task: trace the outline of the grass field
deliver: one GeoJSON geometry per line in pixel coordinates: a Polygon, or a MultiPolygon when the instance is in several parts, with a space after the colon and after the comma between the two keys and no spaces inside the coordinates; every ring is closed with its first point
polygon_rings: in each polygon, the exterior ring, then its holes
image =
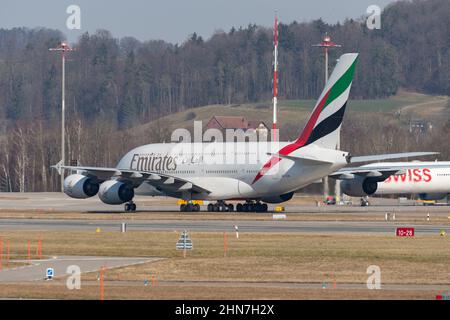
{"type": "MultiPolygon", "coordinates": [[[[354,100],[349,100],[347,109],[351,112],[378,113],[386,113],[391,114],[396,111],[401,109],[403,113],[413,113],[420,117],[438,116],[442,116],[447,109],[448,97],[442,96],[434,96],[405,91],[400,90],[397,95],[384,99],[354,100]]],[[[212,105],[192,108],[182,112],[175,113],[160,119],[160,122],[170,126],[170,130],[177,128],[186,128],[188,129],[193,127],[193,121],[202,121],[204,125],[213,115],[232,116],[243,116],[250,120],[260,120],[269,125],[272,121],[272,101],[265,101],[263,102],[229,105],[212,105]]],[[[314,98],[310,100],[279,100],[279,107],[278,120],[280,124],[292,124],[298,126],[302,124],[310,113],[316,101],[314,98]]],[[[130,134],[143,135],[150,128],[158,125],[156,121],[153,121],[130,129],[130,134]]]]}
{"type": "MultiPolygon", "coordinates": [[[[350,290],[296,289],[279,287],[205,286],[179,286],[173,285],[143,286],[130,287],[119,283],[112,284],[105,281],[104,299],[122,299],[175,300],[251,300],[255,299],[262,300],[272,299],[295,300],[333,300],[356,299],[381,299],[386,300],[400,299],[404,300],[417,299],[435,299],[436,295],[443,293],[432,290],[425,290],[421,291],[405,290],[350,290]]],[[[82,299],[99,300],[100,292],[98,283],[82,284],[81,290],[68,290],[65,286],[63,281],[54,281],[53,283],[7,285],[0,285],[0,296],[5,297],[16,297],[22,299],[34,299],[38,296],[48,300],[52,298],[78,300],[82,299]]]]}
{"type": "MultiPolygon", "coordinates": [[[[366,290],[339,290],[333,293],[311,290],[284,288],[282,283],[331,283],[335,281],[338,288],[340,283],[364,284],[367,279],[366,269],[370,265],[378,265],[381,269],[382,284],[424,284],[450,285],[450,238],[434,235],[411,238],[396,238],[392,235],[341,234],[259,233],[240,233],[240,238],[236,239],[233,233],[227,233],[228,251],[224,258],[224,235],[220,232],[190,232],[195,247],[184,259],[180,251],[175,250],[175,244],[179,237],[179,232],[130,232],[123,234],[116,232],[25,232],[2,232],[1,237],[11,241],[11,252],[22,256],[26,254],[26,240],[36,240],[42,235],[44,255],[154,256],[167,258],[161,261],[106,271],[105,278],[110,298],[153,298],[157,299],[188,298],[192,299],[217,298],[287,298],[297,299],[320,298],[433,298],[438,292],[430,290],[411,290],[370,292],[366,290]],[[154,274],[162,286],[146,290],[143,285],[144,279],[149,279],[154,274]],[[181,281],[205,282],[197,285],[171,283],[181,281]],[[253,286],[251,282],[266,282],[271,284],[266,287],[253,286]],[[126,281],[136,281],[142,285],[126,286],[126,281]],[[191,291],[190,285],[197,288],[191,291]]],[[[85,291],[71,292],[64,288],[64,280],[52,284],[44,283],[13,285],[0,284],[0,297],[57,298],[91,298],[97,296],[96,273],[82,275],[82,280],[87,281],[85,291]]]]}
{"type": "MultiPolygon", "coordinates": [[[[348,110],[356,112],[392,112],[398,109],[410,106],[413,107],[417,105],[426,107],[427,104],[433,105],[440,102],[442,104],[446,102],[446,97],[438,96],[434,96],[404,91],[399,91],[397,95],[389,98],[381,99],[355,100],[349,100],[348,105],[348,110]]],[[[280,102],[280,107],[286,107],[299,108],[309,110],[313,108],[317,100],[285,100],[280,102]]]]}

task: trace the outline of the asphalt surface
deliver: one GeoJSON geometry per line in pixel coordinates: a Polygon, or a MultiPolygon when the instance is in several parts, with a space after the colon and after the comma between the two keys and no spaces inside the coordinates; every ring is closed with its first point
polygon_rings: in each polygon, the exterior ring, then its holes
{"type": "Polygon", "coordinates": [[[47,268],[54,268],[54,278],[62,277],[71,275],[67,271],[68,266],[77,265],[83,273],[98,271],[103,267],[107,269],[117,268],[161,260],[160,258],[106,257],[69,256],[59,256],[41,260],[11,260],[11,262],[29,263],[29,265],[19,267],[0,271],[0,283],[9,283],[45,280],[45,277],[47,268]]]}
{"type": "MultiPolygon", "coordinates": [[[[182,230],[195,231],[235,231],[234,225],[237,225],[240,233],[245,232],[301,232],[324,233],[389,233],[394,234],[397,227],[414,227],[416,234],[438,234],[442,229],[450,234],[450,225],[436,225],[402,224],[391,221],[387,222],[317,221],[292,221],[280,220],[267,221],[241,220],[237,221],[217,220],[139,220],[139,221],[126,221],[127,230],[132,231],[178,231],[182,230]]],[[[19,230],[48,231],[94,231],[98,228],[104,231],[120,231],[122,222],[115,220],[107,220],[95,221],[91,220],[45,219],[0,219],[0,231],[19,230]]]]}
{"type": "MultiPolygon", "coordinates": [[[[326,281],[321,283],[307,282],[291,282],[251,281],[190,281],[168,280],[158,280],[157,285],[160,286],[165,286],[214,287],[241,287],[245,288],[252,287],[261,287],[308,289],[334,289],[357,290],[367,290],[367,283],[349,283],[326,281]]],[[[438,284],[398,284],[391,283],[387,284],[382,284],[380,289],[387,290],[395,290],[432,291],[437,290],[444,292],[449,290],[450,286],[445,284],[440,285],[438,284]]],[[[129,286],[138,287],[147,285],[143,281],[113,280],[104,281],[109,286],[129,286]]],[[[83,284],[88,285],[94,285],[97,283],[93,281],[84,281],[83,284]]]]}
{"type": "MultiPolygon", "coordinates": [[[[113,206],[102,203],[97,196],[86,199],[73,199],[62,193],[0,193],[0,210],[41,210],[59,212],[75,212],[110,213],[118,213],[124,211],[124,205],[117,205],[113,206]]],[[[330,206],[311,204],[310,200],[308,204],[296,204],[304,197],[300,196],[296,196],[293,201],[281,204],[286,207],[286,212],[293,213],[346,213],[383,212],[426,212],[431,210],[434,212],[446,213],[450,212],[450,206],[444,205],[429,207],[417,204],[417,202],[409,200],[400,202],[396,199],[376,198],[369,199],[374,206],[366,207],[359,206],[358,199],[353,198],[353,205],[337,206],[330,206]]],[[[134,200],[137,204],[138,212],[179,212],[179,207],[176,203],[176,199],[164,197],[154,197],[136,196],[134,200]]],[[[273,211],[276,204],[269,204],[269,210],[273,211]]]]}
{"type": "MultiPolygon", "coordinates": [[[[262,220],[199,220],[170,219],[134,220],[124,219],[127,225],[127,230],[134,231],[179,231],[185,229],[191,231],[234,231],[234,225],[238,225],[240,232],[302,232],[325,233],[394,233],[397,227],[414,227],[416,234],[436,234],[443,230],[450,234],[450,225],[405,224],[394,221],[377,222],[373,221],[324,221],[262,220]]],[[[47,212],[57,212],[104,213],[101,219],[56,219],[4,218],[0,219],[0,230],[73,231],[94,231],[98,228],[107,231],[120,231],[122,220],[104,218],[109,213],[123,212],[122,206],[111,206],[103,204],[97,197],[86,199],[73,199],[61,193],[0,193],[0,210],[20,210],[24,211],[43,210],[47,212]]],[[[410,215],[419,215],[425,217],[427,212],[432,211],[432,215],[448,216],[450,211],[450,206],[436,206],[432,207],[416,206],[410,201],[399,207],[397,199],[373,199],[374,206],[366,207],[354,206],[332,206],[300,205],[296,204],[302,197],[286,204],[286,216],[308,213],[330,213],[356,215],[369,213],[377,215],[383,215],[387,212],[406,212],[410,215]]],[[[137,213],[145,212],[150,213],[179,212],[174,199],[146,197],[136,197],[136,202],[140,209],[137,213]]]]}

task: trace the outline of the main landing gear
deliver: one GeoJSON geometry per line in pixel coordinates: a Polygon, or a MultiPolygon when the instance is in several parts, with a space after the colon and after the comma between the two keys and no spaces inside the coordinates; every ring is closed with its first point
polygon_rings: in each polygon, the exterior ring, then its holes
{"type": "Polygon", "coordinates": [[[137,207],[136,208],[136,204],[132,201],[129,202],[124,205],[125,212],[135,212],[137,207]]]}
{"type": "Polygon", "coordinates": [[[239,212],[266,212],[268,211],[268,207],[266,203],[262,203],[258,201],[255,202],[251,201],[246,201],[246,203],[242,204],[238,204],[236,207],[236,211],[239,212]]]}
{"type": "Polygon", "coordinates": [[[183,212],[199,212],[200,210],[200,205],[198,204],[194,204],[189,202],[186,204],[181,204],[180,207],[180,211],[183,212]]]}
{"type": "MultiPolygon", "coordinates": [[[[247,201],[243,204],[240,203],[236,205],[236,212],[267,212],[268,208],[267,204],[259,202],[260,201],[247,201]]],[[[212,203],[208,204],[207,209],[208,212],[233,212],[234,208],[233,204],[227,204],[223,201],[218,201],[217,203],[213,204],[212,203]]]]}
{"type": "Polygon", "coordinates": [[[233,204],[227,204],[223,201],[218,201],[217,203],[213,204],[212,203],[208,204],[207,209],[208,212],[232,212],[234,211],[234,207],[233,204]]]}

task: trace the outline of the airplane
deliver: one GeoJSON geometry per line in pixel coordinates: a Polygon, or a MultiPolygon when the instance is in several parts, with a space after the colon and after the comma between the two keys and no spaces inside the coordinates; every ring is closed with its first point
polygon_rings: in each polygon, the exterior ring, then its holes
{"type": "Polygon", "coordinates": [[[344,151],[336,150],[337,141],[346,107],[358,57],[358,53],[348,53],[341,56],[322,92],[302,132],[294,142],[281,142],[277,141],[255,142],[238,141],[224,142],[215,141],[203,142],[184,142],[143,145],[130,151],[120,160],[115,168],[72,166],[57,165],[52,167],[59,170],[77,171],[64,179],[64,193],[73,198],[88,198],[97,195],[103,203],[114,205],[125,204],[125,211],[136,211],[136,205],[133,201],[135,194],[144,195],[163,195],[186,200],[186,204],[180,205],[180,211],[199,211],[201,207],[192,200],[217,201],[208,204],[207,211],[234,211],[234,206],[225,202],[232,200],[245,201],[236,205],[237,212],[264,212],[268,210],[267,203],[281,203],[291,199],[295,191],[316,181],[352,163],[427,155],[431,153],[421,152],[355,157],[344,151]]]}
{"type": "Polygon", "coordinates": [[[450,192],[450,162],[446,161],[422,162],[415,161],[411,162],[390,162],[374,163],[362,166],[358,168],[345,168],[329,176],[341,180],[341,191],[347,195],[357,197],[363,197],[375,195],[406,194],[418,194],[421,200],[439,200],[445,198],[450,192]],[[378,170],[383,169],[383,174],[378,170]]]}

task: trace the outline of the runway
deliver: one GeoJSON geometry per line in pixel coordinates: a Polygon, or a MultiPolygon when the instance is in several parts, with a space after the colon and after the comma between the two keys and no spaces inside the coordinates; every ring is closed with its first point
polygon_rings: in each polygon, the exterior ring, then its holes
{"type": "MultiPolygon", "coordinates": [[[[212,287],[221,288],[225,287],[238,288],[263,288],[308,289],[327,289],[350,290],[367,290],[367,283],[344,283],[346,282],[332,283],[334,281],[317,283],[309,282],[285,282],[279,281],[275,282],[267,281],[193,281],[167,280],[158,280],[158,286],[166,287],[170,286],[187,287],[212,287]]],[[[424,291],[432,291],[436,290],[444,292],[449,290],[449,285],[423,284],[415,284],[411,283],[395,284],[388,283],[381,285],[381,290],[401,290],[424,291]]],[[[108,286],[117,286],[140,287],[144,285],[142,281],[112,280],[106,281],[108,286]]],[[[96,281],[84,281],[84,285],[95,285],[96,281]]]]}
{"type": "MultiPolygon", "coordinates": [[[[450,208],[444,205],[430,207],[418,206],[410,200],[405,206],[394,205],[399,202],[394,199],[373,199],[374,205],[369,207],[351,206],[316,206],[311,198],[296,196],[293,200],[285,203],[287,220],[267,220],[272,218],[271,214],[260,215],[255,214],[244,217],[240,213],[221,214],[226,216],[219,217],[213,213],[202,218],[191,215],[187,220],[178,210],[175,199],[164,197],[135,197],[139,210],[131,216],[123,213],[123,207],[103,204],[97,197],[86,199],[73,199],[61,193],[0,193],[0,210],[4,215],[0,217],[0,231],[21,230],[52,231],[94,231],[98,228],[107,231],[120,231],[121,223],[126,222],[128,231],[178,231],[182,230],[212,232],[234,231],[234,225],[238,226],[240,232],[299,232],[322,233],[387,233],[394,234],[397,227],[414,227],[417,234],[437,234],[442,230],[450,233],[450,224],[446,223],[450,208]],[[432,216],[435,220],[433,225],[421,222],[411,223],[392,221],[380,221],[388,211],[402,215],[407,214],[412,221],[424,221],[428,212],[432,212],[432,216]],[[324,221],[314,219],[314,214],[329,214],[331,218],[324,221]],[[378,221],[364,221],[366,216],[378,217],[378,221]],[[312,219],[299,219],[307,214],[312,214],[312,219]],[[350,217],[344,220],[338,218],[344,214],[350,217]],[[47,213],[59,213],[51,217],[46,217],[47,213]],[[109,218],[109,214],[116,214],[109,218]],[[333,215],[337,215],[334,222],[333,215]]],[[[272,210],[275,205],[270,205],[272,210]]]]}
{"type": "MultiPolygon", "coordinates": [[[[53,212],[119,213],[124,212],[123,205],[109,205],[102,203],[97,196],[86,199],[73,199],[62,193],[0,193],[0,210],[48,211],[53,212]]],[[[450,206],[442,205],[427,207],[410,200],[405,201],[400,205],[398,199],[374,198],[370,200],[373,205],[368,207],[361,207],[355,198],[352,205],[336,206],[317,205],[311,198],[297,195],[290,201],[279,205],[285,206],[287,213],[353,213],[376,212],[382,213],[387,212],[403,212],[418,213],[430,211],[444,213],[450,212],[450,206]]],[[[179,212],[179,207],[176,202],[176,199],[165,197],[155,197],[137,196],[133,199],[137,203],[138,212],[179,212]]],[[[278,204],[269,204],[269,211],[273,211],[278,204]]]]}
{"type": "MultiPolygon", "coordinates": [[[[416,234],[438,234],[442,229],[450,234],[450,225],[403,224],[392,222],[363,222],[341,221],[268,221],[240,220],[236,222],[227,220],[144,220],[134,221],[126,220],[127,231],[178,231],[182,230],[207,232],[226,231],[235,232],[234,226],[237,225],[240,233],[245,232],[279,232],[283,233],[292,232],[331,233],[386,233],[395,234],[396,227],[414,227],[416,234]]],[[[94,232],[98,227],[105,231],[120,231],[122,221],[112,220],[106,220],[96,221],[90,220],[48,219],[0,219],[0,231],[24,230],[43,231],[90,231],[94,232]]]]}

